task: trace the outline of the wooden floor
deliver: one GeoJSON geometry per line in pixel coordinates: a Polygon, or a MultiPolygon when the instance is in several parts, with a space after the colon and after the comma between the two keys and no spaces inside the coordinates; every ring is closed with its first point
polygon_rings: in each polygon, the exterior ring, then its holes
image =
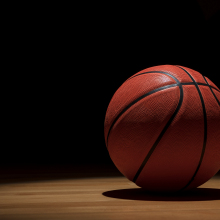
{"type": "Polygon", "coordinates": [[[206,220],[220,220],[220,176],[217,175],[199,188],[187,193],[176,195],[171,195],[151,194],[144,191],[128,180],[117,173],[114,175],[106,173],[108,175],[95,175],[79,176],[57,175],[57,177],[44,174],[42,179],[39,172],[34,176],[32,175],[29,179],[19,176],[11,178],[4,173],[5,177],[0,179],[0,220],[41,220],[45,219],[56,220],[60,219],[65,220],[85,220],[89,219],[100,220],[111,220],[115,219],[126,220],[160,220],[181,220],[185,219],[206,220]]]}

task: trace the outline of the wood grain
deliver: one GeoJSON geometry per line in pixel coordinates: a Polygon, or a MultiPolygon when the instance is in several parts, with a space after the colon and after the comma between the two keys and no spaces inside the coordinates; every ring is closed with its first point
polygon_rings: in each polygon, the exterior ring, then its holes
{"type": "Polygon", "coordinates": [[[140,220],[145,219],[150,219],[154,220],[159,219],[180,220],[184,219],[207,220],[220,220],[220,177],[217,175],[200,187],[190,192],[179,194],[154,194],[146,192],[139,188],[133,183],[129,181],[124,177],[119,175],[113,176],[105,176],[76,178],[76,177],[61,178],[39,179],[34,178],[17,181],[5,181],[0,184],[0,220],[7,220],[11,219],[22,220],[60,219],[65,220],[86,220],[90,219],[99,220],[109,219],[132,220],[136,219],[140,220]]]}

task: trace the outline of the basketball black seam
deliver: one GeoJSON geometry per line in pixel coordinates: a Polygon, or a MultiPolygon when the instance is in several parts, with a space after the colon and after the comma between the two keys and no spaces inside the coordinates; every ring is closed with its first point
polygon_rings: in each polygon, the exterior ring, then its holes
{"type": "MultiPolygon", "coordinates": [[[[144,72],[133,76],[126,80],[127,81],[135,77],[139,76],[143,74],[150,73],[164,73],[164,71],[150,71],[148,72],[144,72]]],[[[208,81],[206,85],[206,83],[202,83],[196,82],[199,86],[200,85],[208,86],[220,92],[219,89],[216,88],[208,84],[208,81]]],[[[196,83],[192,82],[187,82],[185,83],[181,83],[179,84],[186,85],[193,85],[196,83]]]]}
{"type": "MultiPolygon", "coordinates": [[[[138,101],[142,100],[140,98],[140,97],[138,98],[137,99],[133,101],[124,108],[116,117],[112,123],[110,127],[107,135],[106,141],[107,149],[108,147],[108,141],[111,130],[114,125],[121,115],[129,108],[138,101]]],[[[132,78],[143,74],[152,73],[161,73],[163,74],[167,72],[159,71],[149,71],[151,72],[147,72],[141,73],[132,77],[132,78]]],[[[189,82],[185,83],[179,83],[182,85],[195,85],[195,83],[193,82],[189,82]]],[[[144,98],[148,95],[146,94],[153,92],[151,91],[147,93],[141,96],[142,97],[144,98]]],[[[200,85],[206,86],[210,86],[207,84],[201,83],[197,83],[200,85]]],[[[165,89],[162,87],[160,87],[156,89],[154,89],[160,91],[160,88],[163,88],[161,90],[165,89]]],[[[216,88],[211,86],[212,88],[217,90],[218,91],[216,88]]],[[[168,73],[167,76],[168,74],[172,76],[172,75],[168,73]]],[[[169,84],[172,85],[176,85],[174,84],[169,84]]],[[[172,78],[175,80],[173,77],[172,78]]],[[[129,79],[131,79],[130,77],[129,79]]],[[[168,86],[167,88],[169,88],[168,86]]]]}
{"type": "MultiPolygon", "coordinates": [[[[144,72],[134,76],[131,77],[127,80],[131,80],[130,79],[143,74],[154,73],[161,73],[169,76],[175,80],[177,82],[178,82],[179,85],[180,83],[176,77],[175,77],[169,73],[162,71],[147,71],[149,72],[144,72]]],[[[111,130],[115,123],[118,119],[119,117],[117,116],[111,125],[107,134],[106,141],[107,149],[108,147],[108,141],[111,130]]],[[[123,115],[121,113],[123,112],[124,114],[124,109],[119,113],[119,115],[123,115]]],[[[126,109],[128,108],[126,107],[124,108],[126,109]]],[[[129,103],[128,107],[130,105],[129,103]]],[[[133,102],[135,102],[134,100],[133,102]]]]}
{"type": "MultiPolygon", "coordinates": [[[[211,87],[211,88],[216,90],[216,91],[220,92],[218,89],[210,85],[205,83],[201,83],[197,82],[198,85],[206,86],[211,87]]],[[[193,82],[189,82],[185,83],[180,83],[183,85],[195,85],[195,83],[193,82]]]]}
{"type": "Polygon", "coordinates": [[[206,147],[207,139],[207,115],[206,111],[205,104],[202,94],[199,87],[197,83],[188,71],[187,71],[183,68],[179,66],[178,67],[187,73],[194,83],[199,94],[202,105],[203,110],[204,124],[204,136],[202,152],[200,158],[197,168],[189,182],[181,189],[179,190],[181,191],[185,189],[192,183],[195,178],[195,177],[199,170],[200,166],[201,166],[205,151],[206,147]]]}
{"type": "MultiPolygon", "coordinates": [[[[203,77],[207,84],[212,93],[218,104],[220,107],[220,102],[217,98],[214,92],[213,91],[211,86],[206,79],[204,75],[203,77]]],[[[218,91],[218,90],[217,89],[217,91],[218,91]]]]}
{"type": "Polygon", "coordinates": [[[139,101],[148,96],[155,93],[160,91],[163,90],[177,86],[179,84],[172,84],[168,85],[161,87],[158,88],[146,93],[133,101],[124,108],[117,116],[112,123],[109,129],[106,140],[107,146],[108,148],[108,141],[110,133],[110,130],[111,132],[113,126],[114,126],[116,122],[121,116],[125,112],[132,106],[139,101]]]}
{"type": "MultiPolygon", "coordinates": [[[[195,83],[193,82],[180,83],[180,84],[185,85],[194,85],[196,82],[199,86],[200,85],[208,86],[220,92],[219,89],[216,88],[210,85],[209,85],[207,81],[205,80],[207,83],[207,84],[204,83],[200,83],[195,81],[195,83]]],[[[143,74],[150,73],[164,73],[164,71],[147,71],[149,72],[145,72],[132,76],[125,81],[127,81],[135,77],[139,76],[143,74]]],[[[170,76],[172,75],[170,74],[169,74],[170,76]]]]}
{"type": "Polygon", "coordinates": [[[137,182],[136,181],[144,167],[150,158],[153,152],[157,146],[167,130],[174,119],[179,111],[179,110],[181,107],[183,100],[183,89],[181,84],[178,84],[178,85],[180,89],[180,97],[178,105],[175,111],[165,126],[155,142],[148,153],[141,165],[133,179],[133,182],[137,182]]]}
{"type": "MultiPolygon", "coordinates": [[[[149,72],[142,73],[140,74],[155,73],[161,73],[169,76],[175,80],[178,83],[174,85],[177,86],[178,86],[180,90],[180,97],[178,105],[175,111],[169,120],[160,134],[154,144],[151,148],[141,165],[136,174],[133,180],[133,182],[135,182],[140,174],[142,170],[146,164],[152,154],[159,142],[162,138],[168,128],[177,114],[182,104],[183,100],[183,89],[181,84],[178,79],[169,73],[162,71],[151,71],[149,72]]],[[[113,126],[113,124],[110,129],[109,130],[107,138],[107,144],[108,142],[108,138],[110,131],[113,126]]],[[[116,118],[118,119],[120,116],[116,118]]],[[[122,115],[124,113],[123,111],[122,115]]],[[[116,123],[112,123],[114,124],[116,123]]],[[[126,109],[127,111],[127,108],[126,109]]]]}
{"type": "MultiPolygon", "coordinates": [[[[133,78],[144,74],[153,73],[160,73],[165,74],[169,76],[175,80],[177,83],[176,79],[177,81],[178,79],[171,74],[167,72],[163,71],[147,71],[149,72],[144,72],[133,76],[128,79],[129,80],[133,78]]],[[[181,83],[179,81],[177,82],[181,83]]]]}

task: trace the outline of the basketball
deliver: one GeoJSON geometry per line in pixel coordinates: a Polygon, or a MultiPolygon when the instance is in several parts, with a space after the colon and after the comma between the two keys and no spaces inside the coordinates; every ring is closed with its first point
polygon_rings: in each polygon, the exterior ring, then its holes
{"type": "Polygon", "coordinates": [[[104,134],[106,146],[110,156],[114,164],[123,175],[138,186],[150,191],[179,191],[191,189],[200,186],[216,174],[220,169],[220,90],[211,80],[194,70],[183,66],[165,65],[161,65],[145,69],[135,74],[126,80],[118,89],[113,96],[106,111],[104,126],[104,134]]]}

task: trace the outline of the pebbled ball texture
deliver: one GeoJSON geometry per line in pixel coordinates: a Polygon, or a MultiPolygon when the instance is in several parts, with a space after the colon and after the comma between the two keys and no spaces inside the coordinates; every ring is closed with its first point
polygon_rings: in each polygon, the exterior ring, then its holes
{"type": "Polygon", "coordinates": [[[139,186],[151,191],[176,191],[194,188],[204,183],[217,173],[220,168],[220,91],[217,86],[206,77],[202,76],[199,72],[183,66],[162,65],[145,69],[135,74],[125,81],[115,93],[110,102],[106,114],[104,128],[105,141],[110,156],[112,160],[121,173],[139,186]]]}

